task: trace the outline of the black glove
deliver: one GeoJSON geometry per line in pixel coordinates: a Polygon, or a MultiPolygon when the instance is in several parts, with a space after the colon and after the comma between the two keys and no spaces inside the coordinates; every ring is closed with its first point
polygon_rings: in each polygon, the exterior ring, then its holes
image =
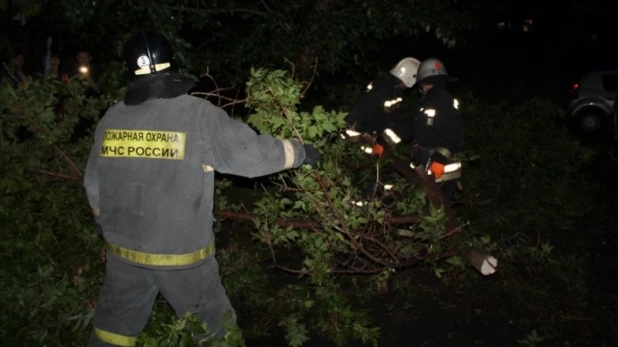
{"type": "Polygon", "coordinates": [[[320,157],[320,154],[317,149],[316,149],[311,145],[304,145],[305,153],[305,159],[303,163],[306,164],[310,165],[312,168],[316,168],[320,157]]]}

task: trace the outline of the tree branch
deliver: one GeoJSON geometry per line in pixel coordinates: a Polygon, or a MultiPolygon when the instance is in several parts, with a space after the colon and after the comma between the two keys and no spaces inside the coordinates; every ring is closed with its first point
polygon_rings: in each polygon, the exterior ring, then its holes
{"type": "Polygon", "coordinates": [[[54,177],[63,179],[76,180],[81,180],[81,178],[79,177],[63,174],[49,171],[37,169],[38,170],[33,170],[37,173],[46,175],[54,177]]]}
{"type": "MultiPolygon", "coordinates": [[[[291,226],[295,228],[304,229],[317,229],[323,227],[323,223],[318,221],[281,220],[278,220],[274,223],[282,227],[287,227],[291,226]]],[[[226,218],[244,221],[252,221],[259,218],[251,214],[225,210],[215,211],[215,216],[221,218],[226,218]]],[[[390,216],[385,219],[391,224],[416,224],[421,221],[421,217],[415,216],[390,216]]]]}
{"type": "MultiPolygon", "coordinates": [[[[38,133],[59,153],[72,168],[79,178],[83,177],[81,170],[77,166],[73,160],[69,158],[67,154],[55,144],[46,136],[44,131],[32,118],[28,116],[21,109],[23,119],[24,119],[33,126],[38,133]]],[[[13,92],[13,96],[17,101],[17,95],[13,92]]]]}
{"type": "Polygon", "coordinates": [[[308,90],[313,83],[317,70],[319,57],[316,57],[312,75],[310,81],[308,82],[306,87],[301,94],[301,95],[305,95],[308,90]]]}
{"type": "MultiPolygon", "coordinates": [[[[312,229],[321,227],[322,224],[316,221],[306,221],[284,220],[278,220],[274,223],[282,227],[288,227],[290,226],[301,229],[312,229]]],[[[242,213],[231,211],[221,210],[215,212],[215,216],[222,218],[227,218],[237,220],[248,221],[252,221],[259,218],[253,215],[246,213],[242,213]]]]}

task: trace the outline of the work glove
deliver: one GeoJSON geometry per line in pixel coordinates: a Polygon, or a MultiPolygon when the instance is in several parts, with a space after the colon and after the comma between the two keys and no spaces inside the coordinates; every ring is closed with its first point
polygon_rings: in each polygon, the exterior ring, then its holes
{"type": "Polygon", "coordinates": [[[444,174],[445,170],[445,166],[448,162],[448,158],[437,152],[436,152],[432,154],[428,168],[436,179],[439,179],[444,174]]]}
{"type": "Polygon", "coordinates": [[[311,145],[307,144],[304,145],[305,153],[305,159],[303,163],[303,164],[307,164],[311,166],[312,168],[316,168],[318,162],[320,158],[320,154],[318,150],[311,145]]]}
{"type": "Polygon", "coordinates": [[[429,169],[436,179],[439,179],[444,173],[445,169],[445,165],[435,161],[433,162],[432,162],[429,168],[429,169]]]}
{"type": "Polygon", "coordinates": [[[372,155],[373,155],[377,156],[381,158],[384,152],[384,147],[381,145],[377,143],[373,145],[372,151],[372,155]]]}

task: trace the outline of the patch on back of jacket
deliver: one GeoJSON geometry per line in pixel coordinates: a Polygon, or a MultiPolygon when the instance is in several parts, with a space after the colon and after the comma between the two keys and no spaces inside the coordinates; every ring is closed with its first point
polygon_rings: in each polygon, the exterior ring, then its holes
{"type": "Polygon", "coordinates": [[[181,132],[143,130],[124,130],[110,129],[105,131],[100,154],[103,157],[117,158],[119,157],[161,159],[184,160],[185,150],[186,134],[181,132]]]}

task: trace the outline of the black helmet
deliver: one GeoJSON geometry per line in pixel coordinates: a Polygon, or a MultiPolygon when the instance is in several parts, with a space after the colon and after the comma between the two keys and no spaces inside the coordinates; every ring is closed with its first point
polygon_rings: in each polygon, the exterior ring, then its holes
{"type": "Polygon", "coordinates": [[[148,76],[163,71],[168,72],[177,71],[177,67],[174,58],[174,53],[170,43],[165,36],[159,33],[142,31],[131,36],[124,46],[123,51],[125,66],[129,79],[132,81],[143,76],[148,76]]]}

